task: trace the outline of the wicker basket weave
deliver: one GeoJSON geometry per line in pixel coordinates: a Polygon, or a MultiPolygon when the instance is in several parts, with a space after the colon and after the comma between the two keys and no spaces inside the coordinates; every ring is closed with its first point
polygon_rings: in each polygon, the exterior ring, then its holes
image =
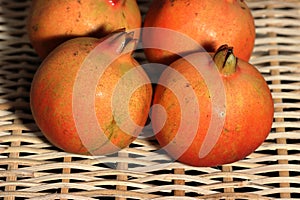
{"type": "MultiPolygon", "coordinates": [[[[128,148],[115,155],[103,157],[92,157],[69,154],[61,151],[49,144],[35,124],[30,112],[29,101],[29,91],[32,78],[40,62],[28,41],[25,28],[25,22],[31,0],[0,0],[0,198],[8,200],[15,199],[89,199],[165,199],[295,199],[300,198],[300,66],[300,0],[252,0],[247,2],[255,18],[257,37],[254,52],[250,62],[256,66],[264,76],[270,86],[275,103],[275,115],[272,131],[264,143],[252,154],[245,159],[232,164],[211,168],[190,167],[176,162],[171,162],[167,156],[157,151],[158,146],[154,139],[138,139],[128,148]]],[[[140,0],[141,11],[144,15],[150,1],[140,0]]],[[[143,61],[143,53],[136,56],[143,61]]]]}

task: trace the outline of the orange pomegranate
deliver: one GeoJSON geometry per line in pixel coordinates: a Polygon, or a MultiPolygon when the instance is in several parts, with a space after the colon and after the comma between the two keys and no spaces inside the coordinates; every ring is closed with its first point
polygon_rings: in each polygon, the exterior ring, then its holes
{"type": "Polygon", "coordinates": [[[274,107],[272,97],[266,81],[256,68],[249,63],[235,57],[231,48],[225,45],[221,47],[213,56],[213,61],[207,58],[208,53],[195,53],[180,59],[171,64],[171,70],[163,72],[154,94],[154,105],[162,106],[165,109],[153,109],[152,114],[152,122],[158,142],[172,157],[181,162],[195,166],[215,166],[234,162],[242,159],[256,150],[264,141],[270,132],[273,119],[274,107]],[[198,66],[203,70],[200,74],[195,66],[191,64],[191,60],[201,60],[202,66],[198,66]],[[207,71],[214,69],[216,63],[218,76],[213,77],[212,73],[204,75],[207,71]],[[197,111],[191,109],[187,114],[183,115],[190,105],[196,105],[197,111]],[[195,98],[188,97],[188,89],[194,92],[195,98]],[[222,88],[218,83],[217,78],[223,86],[222,88]],[[213,100],[219,103],[213,105],[213,100]],[[178,93],[182,94],[182,98],[180,98],[178,93]],[[177,73],[183,78],[178,78],[177,73]],[[193,125],[196,129],[192,130],[193,125]],[[207,83],[211,84],[209,88],[207,83]]]}
{"type": "MultiPolygon", "coordinates": [[[[196,41],[208,52],[215,52],[220,45],[227,44],[234,47],[236,52],[236,56],[248,62],[253,51],[255,36],[255,29],[254,20],[249,8],[243,0],[177,0],[173,1],[169,0],[154,0],[146,15],[144,22],[144,27],[149,27],[164,28],[179,32],[188,36],[196,41]]],[[[158,35],[153,31],[143,33],[143,43],[147,46],[151,46],[152,43],[156,48],[159,44],[166,44],[163,46],[167,47],[174,44],[185,50],[185,42],[169,40],[168,38],[173,37],[168,35],[158,35]]],[[[178,58],[174,53],[162,49],[150,48],[145,50],[146,56],[150,62],[156,62],[165,64],[169,64],[173,61],[178,58]]]]}
{"type": "Polygon", "coordinates": [[[120,33],[114,33],[104,40],[88,37],[83,37],[71,39],[61,44],[47,56],[38,69],[33,80],[30,93],[30,103],[33,116],[37,124],[46,138],[55,146],[68,152],[80,154],[103,155],[113,153],[128,146],[136,138],[147,119],[152,97],[152,88],[147,76],[136,60],[132,58],[131,53],[136,41],[132,39],[133,35],[122,32],[120,33]]]}
{"type": "MultiPolygon", "coordinates": [[[[79,36],[90,36],[98,38],[102,37],[116,30],[123,28],[127,30],[138,28],[141,26],[141,15],[136,0],[55,0],[33,0],[27,22],[27,30],[29,39],[33,47],[41,58],[44,59],[49,53],[52,50],[61,43],[69,39],[79,36]]],[[[135,37],[139,37],[138,33],[135,37]]]]}

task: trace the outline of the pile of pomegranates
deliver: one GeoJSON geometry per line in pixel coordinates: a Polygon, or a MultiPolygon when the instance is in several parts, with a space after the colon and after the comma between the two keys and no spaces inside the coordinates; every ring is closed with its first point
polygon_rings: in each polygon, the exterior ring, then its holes
{"type": "Polygon", "coordinates": [[[140,34],[138,31],[129,31],[141,27],[141,14],[136,0],[62,0],[55,1],[33,0],[27,23],[28,36],[33,47],[42,60],[32,82],[30,94],[30,104],[34,119],[46,138],[55,146],[65,151],[79,154],[102,155],[114,153],[128,146],[137,136],[146,122],[152,98],[152,88],[148,76],[132,56],[135,47],[140,34]]]}
{"type": "MultiPolygon", "coordinates": [[[[271,92],[263,76],[249,61],[254,47],[255,35],[254,19],[245,1],[240,0],[153,0],[143,22],[137,0],[75,0],[53,1],[33,0],[27,23],[28,38],[42,62],[34,77],[30,93],[32,114],[37,124],[47,139],[55,146],[65,151],[79,154],[102,155],[111,154],[129,146],[138,136],[147,120],[151,105],[153,106],[151,117],[153,131],[159,144],[175,160],[192,166],[216,166],[241,160],[253,152],[264,142],[272,127],[274,108],[271,92]],[[148,62],[166,65],[154,89],[150,77],[134,58],[133,53],[140,38],[148,62]],[[182,34],[202,48],[195,48],[182,41],[172,39],[172,33],[182,34]],[[184,52],[169,51],[169,45],[184,52]],[[163,34],[157,29],[170,31],[163,34]],[[152,31],[142,31],[148,28],[152,31]],[[156,48],[162,46],[166,48],[156,48]]],[[[152,70],[160,71],[154,66],[152,70]]]]}

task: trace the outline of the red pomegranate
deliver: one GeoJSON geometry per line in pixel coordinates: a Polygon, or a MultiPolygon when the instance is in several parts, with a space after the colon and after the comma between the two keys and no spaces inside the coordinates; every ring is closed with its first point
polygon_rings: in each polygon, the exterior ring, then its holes
{"type": "Polygon", "coordinates": [[[90,37],[82,37],[71,39],[61,44],[50,53],[42,63],[35,75],[32,84],[30,94],[30,103],[33,116],[38,126],[46,138],[55,146],[65,151],[80,154],[104,155],[116,152],[126,147],[136,138],[147,119],[152,97],[152,90],[148,77],[131,54],[135,46],[135,40],[131,39],[133,35],[122,32],[113,34],[104,40],[90,37]],[[135,85],[140,82],[142,85],[135,85]]]}
{"type": "MultiPolygon", "coordinates": [[[[168,0],[154,0],[151,5],[144,20],[144,27],[166,28],[184,34],[199,43],[207,52],[215,52],[220,45],[227,44],[234,47],[237,57],[248,62],[253,50],[255,38],[255,27],[253,17],[245,1],[241,0],[178,0],[174,1],[168,0]]],[[[163,46],[177,45],[179,49],[185,49],[186,42],[169,40],[170,35],[159,35],[154,31],[150,32],[146,31],[143,35],[143,43],[147,46],[153,45],[156,47],[160,44],[166,44],[163,46]]],[[[156,62],[165,64],[169,64],[178,58],[174,53],[178,53],[155,48],[144,49],[149,62],[156,62]]]]}
{"type": "Polygon", "coordinates": [[[265,80],[258,70],[251,64],[235,57],[231,48],[225,45],[221,47],[213,56],[213,62],[208,59],[208,54],[204,53],[195,53],[179,59],[170,65],[172,70],[164,71],[157,86],[154,96],[154,104],[160,106],[165,109],[153,109],[152,114],[152,121],[158,142],[168,153],[172,157],[181,162],[195,166],[215,166],[234,162],[244,158],[256,150],[264,141],[270,132],[273,120],[274,106],[270,90],[265,80]],[[199,71],[191,61],[200,61],[202,72],[199,71]],[[214,68],[216,63],[217,70],[217,76],[207,72],[214,68]],[[219,99],[224,98],[219,104],[213,104],[213,100],[219,99]],[[209,133],[210,127],[212,131],[219,125],[220,129],[209,133]],[[223,85],[223,88],[218,85],[218,78],[223,85]],[[211,84],[210,87],[213,92],[210,91],[207,83],[211,84]],[[195,98],[188,97],[194,93],[195,98]],[[187,108],[192,108],[187,112],[187,108]]]}
{"type": "MultiPolygon", "coordinates": [[[[27,29],[29,40],[39,56],[43,59],[56,47],[63,42],[69,39],[80,36],[88,36],[100,38],[114,31],[124,28],[128,31],[131,29],[140,28],[141,26],[141,14],[138,6],[136,0],[58,0],[54,1],[48,0],[33,0],[27,22],[27,29]]],[[[135,36],[138,38],[139,34],[135,36]]]]}

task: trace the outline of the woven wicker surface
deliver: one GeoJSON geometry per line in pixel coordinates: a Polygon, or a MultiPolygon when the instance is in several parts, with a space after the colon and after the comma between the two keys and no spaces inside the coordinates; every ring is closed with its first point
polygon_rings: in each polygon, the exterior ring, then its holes
{"type": "MultiPolygon", "coordinates": [[[[137,199],[291,199],[300,198],[300,48],[300,0],[273,0],[265,1],[253,0],[247,2],[255,18],[257,35],[256,44],[253,55],[250,62],[258,67],[270,86],[275,103],[275,113],[272,131],[266,141],[252,154],[245,159],[232,164],[211,168],[204,168],[192,167],[173,162],[164,154],[160,152],[155,140],[147,139],[138,139],[128,148],[116,155],[104,157],[92,157],[69,154],[59,150],[48,143],[33,121],[29,106],[29,90],[32,78],[40,62],[29,44],[24,25],[31,1],[9,0],[0,0],[0,198],[9,199],[137,199]]],[[[145,0],[139,0],[142,12],[146,12],[149,1],[145,0]]],[[[143,54],[138,54],[139,59],[143,60],[143,54]]]]}

